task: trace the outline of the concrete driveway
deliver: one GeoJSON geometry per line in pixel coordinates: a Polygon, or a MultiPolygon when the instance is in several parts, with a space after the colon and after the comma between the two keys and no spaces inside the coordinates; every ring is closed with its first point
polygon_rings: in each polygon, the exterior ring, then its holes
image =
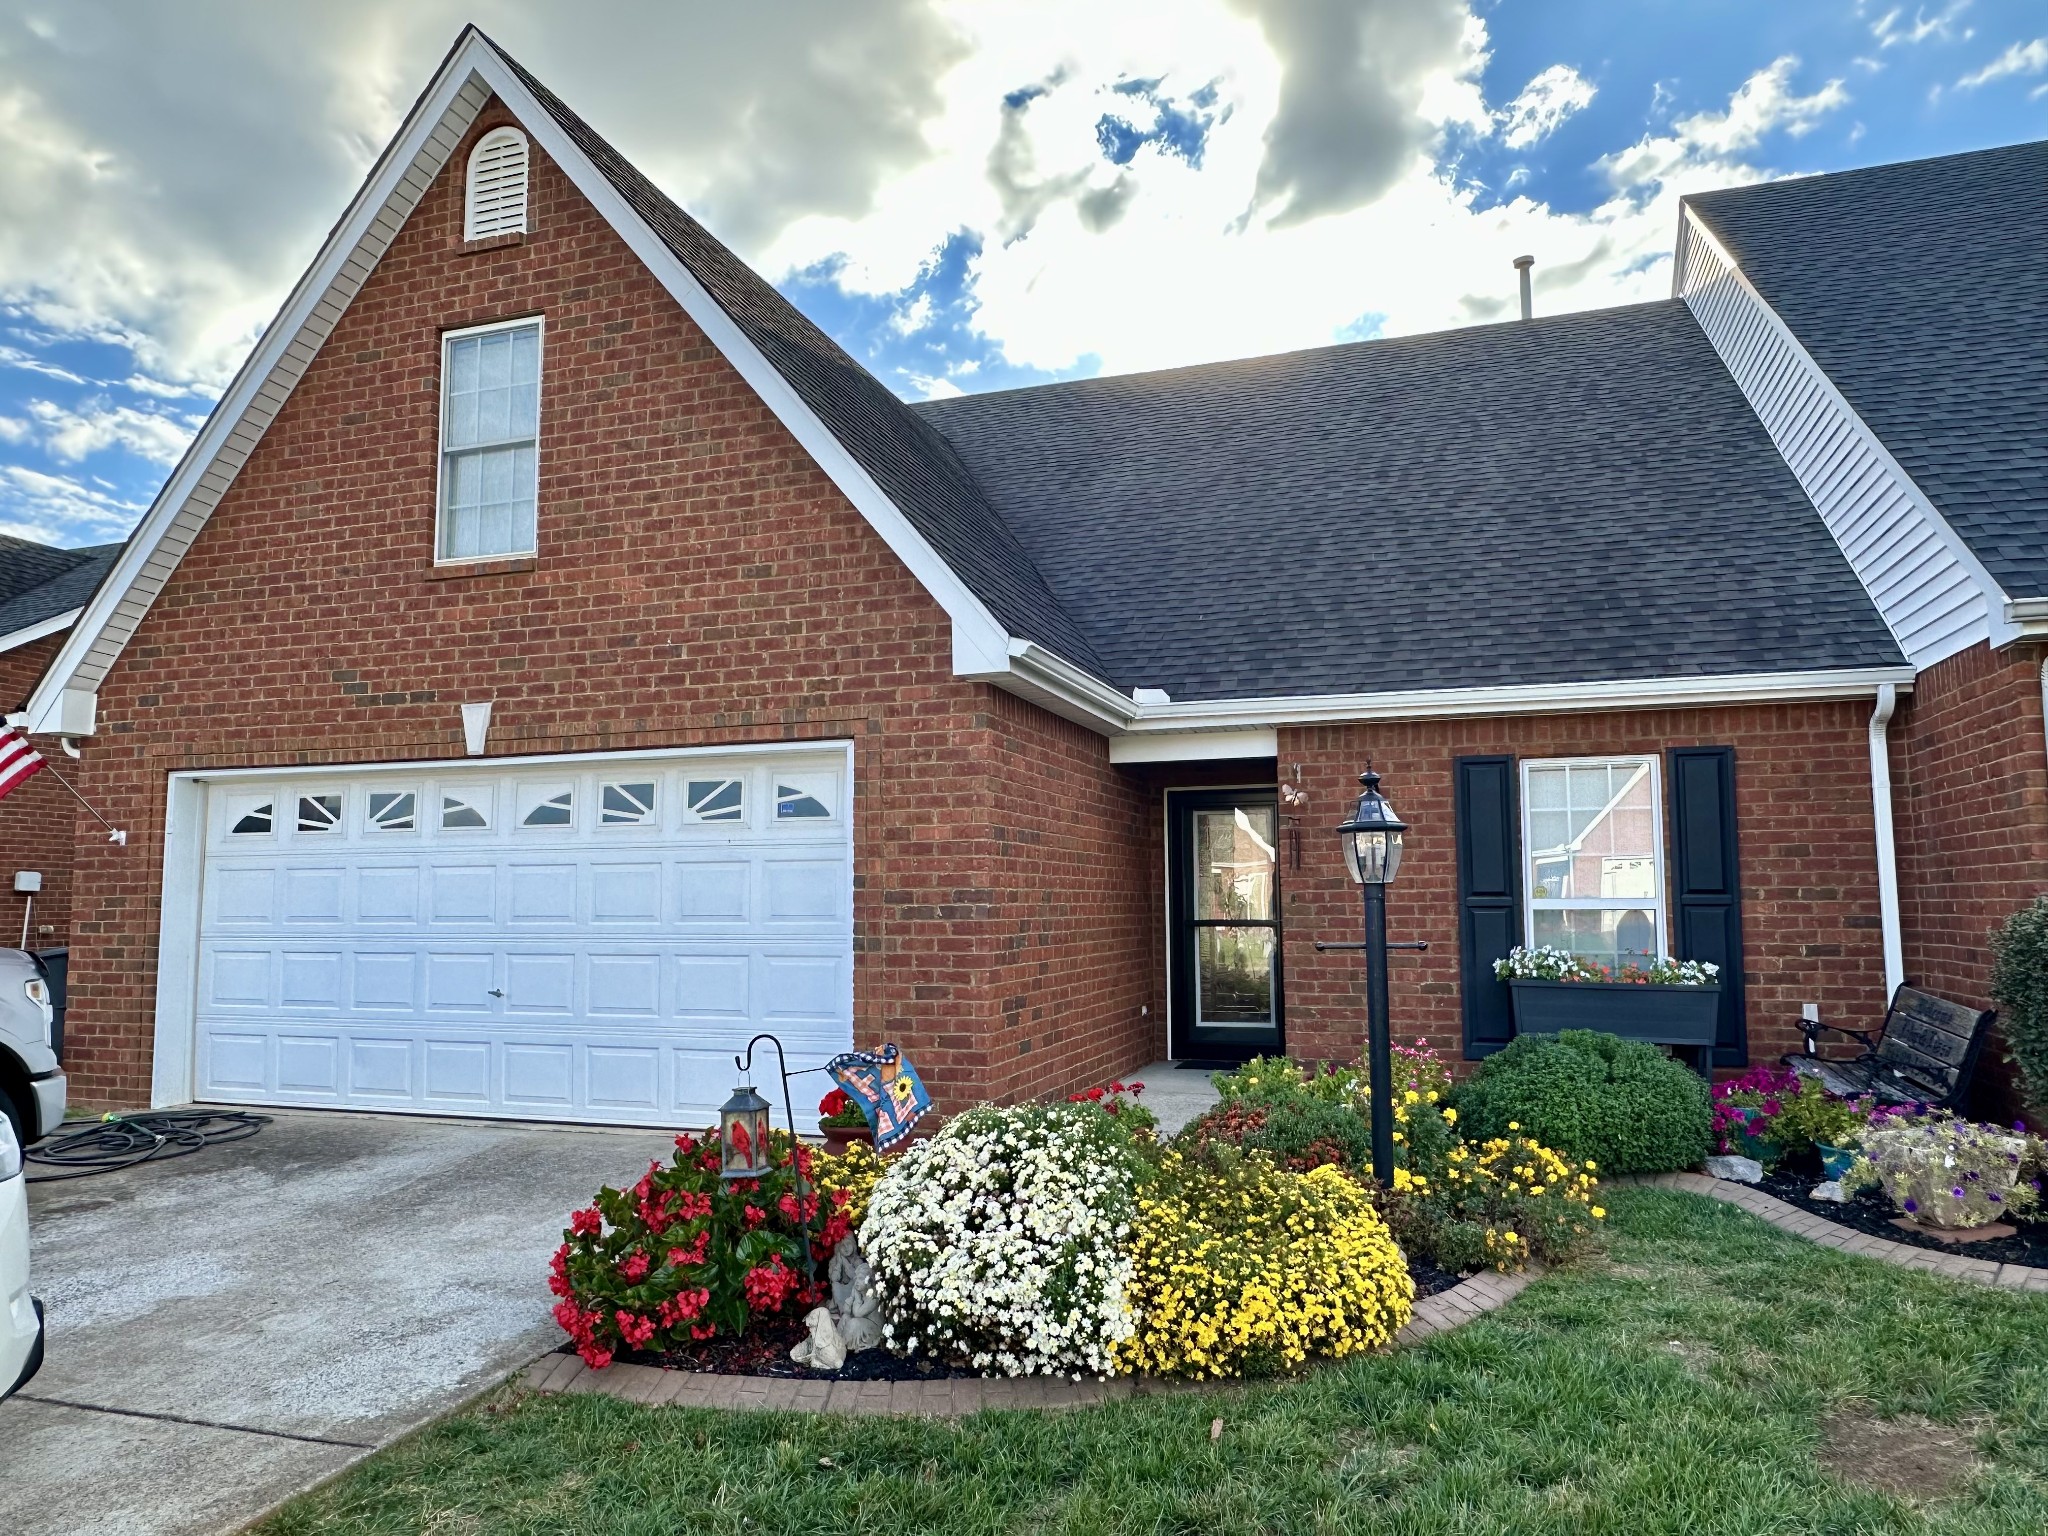
{"type": "Polygon", "coordinates": [[[0,1406],[0,1532],[135,1536],[232,1530],[281,1499],[446,1410],[560,1342],[549,1315],[544,1266],[570,1211],[603,1184],[629,1182],[673,1145],[667,1134],[283,1111],[256,1138],[116,1174],[30,1187],[34,1285],[49,1307],[48,1363],[24,1393],[0,1406]]]}

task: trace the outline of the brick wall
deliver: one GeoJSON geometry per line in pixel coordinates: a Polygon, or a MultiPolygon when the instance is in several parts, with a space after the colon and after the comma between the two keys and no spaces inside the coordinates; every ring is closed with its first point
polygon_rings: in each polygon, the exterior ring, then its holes
{"type": "MultiPolygon", "coordinates": [[[[0,948],[20,944],[26,899],[13,893],[14,873],[34,869],[43,875],[43,890],[34,900],[29,948],[59,947],[68,941],[71,914],[74,825],[77,803],[47,770],[0,800],[0,948]]],[[[65,637],[61,633],[0,653],[0,696],[9,712],[24,703],[65,637]]],[[[58,761],[57,771],[76,782],[68,759],[58,756],[55,737],[37,741],[37,748],[58,761]]]]}
{"type": "MultiPolygon", "coordinates": [[[[495,698],[491,752],[517,754],[850,737],[856,744],[855,1034],[862,1043],[902,1040],[942,1103],[1079,1084],[1129,1036],[1137,984],[1119,974],[1134,910],[1113,842],[1135,814],[1097,739],[952,673],[945,615],[548,159],[535,150],[530,236],[475,252],[459,246],[463,146],[410,219],[255,452],[104,686],[84,777],[107,814],[132,830],[125,850],[81,839],[69,1043],[74,1095],[84,1103],[137,1102],[148,1093],[165,775],[181,768],[461,756],[459,701],[495,698]],[[545,313],[538,557],[523,568],[445,578],[432,569],[440,331],[533,313],[545,313]]],[[[471,137],[506,119],[494,106],[471,137]]]]}
{"type": "Polygon", "coordinates": [[[1408,722],[1283,730],[1279,742],[1278,772],[1290,778],[1297,763],[1311,798],[1303,829],[1303,869],[1283,872],[1288,1033],[1294,1055],[1356,1059],[1364,1036],[1362,966],[1356,954],[1315,954],[1314,939],[1355,939],[1360,927],[1357,892],[1344,872],[1333,828],[1356,802],[1356,777],[1369,755],[1385,779],[1383,789],[1410,827],[1401,871],[1388,896],[1390,938],[1430,941],[1427,955],[1396,954],[1390,964],[1392,1023],[1397,1040],[1424,1036],[1453,1061],[1462,1055],[1452,762],[1458,756],[1505,753],[1521,758],[1656,753],[1680,744],[1734,747],[1751,1061],[1771,1060],[1797,1047],[1799,1004],[1817,1001],[1825,1018],[1864,1027],[1880,1018],[1885,1002],[1867,747],[1868,702],[1843,703],[1408,722]]]}
{"type": "MultiPolygon", "coordinates": [[[[1988,935],[2007,915],[2048,889],[2048,737],[2044,737],[2040,650],[2022,647],[2002,654],[1982,643],[1923,671],[1892,729],[1907,977],[1914,986],[1979,1007],[1990,1007],[1988,935]]],[[[1995,1049],[1980,1066],[1984,1114],[2004,1114],[2017,1100],[2009,1068],[1995,1049]]]]}

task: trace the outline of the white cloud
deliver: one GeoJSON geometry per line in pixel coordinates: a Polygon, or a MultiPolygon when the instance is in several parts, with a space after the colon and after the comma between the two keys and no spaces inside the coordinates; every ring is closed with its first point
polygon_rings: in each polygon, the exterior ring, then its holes
{"type": "Polygon", "coordinates": [[[78,375],[14,346],[0,345],[0,366],[34,373],[76,385],[84,385],[87,381],[78,375]]]}
{"type": "MultiPolygon", "coordinates": [[[[1871,34],[1882,49],[1901,45],[1916,46],[1932,37],[1948,40],[1956,36],[1953,25],[1969,7],[1971,0],[1953,0],[1930,18],[1923,8],[1916,8],[1910,21],[1904,20],[1904,7],[1892,7],[1871,24],[1871,34]]],[[[1960,35],[1966,39],[1973,34],[1971,29],[1964,29],[1960,35]]]]}
{"type": "Polygon", "coordinates": [[[30,424],[20,418],[0,416],[0,442],[15,444],[27,441],[31,434],[30,424]]]}
{"type": "Polygon", "coordinates": [[[1958,88],[1975,89],[2002,78],[2038,74],[2048,69],[2048,38],[2039,38],[2023,43],[2014,43],[1996,58],[1978,70],[1957,80],[1958,88]]]}
{"type": "Polygon", "coordinates": [[[1595,87],[1568,64],[1555,64],[1538,73],[1500,115],[1503,143],[1514,150],[1527,147],[1548,136],[1568,118],[1591,104],[1595,97],[1595,87]]]}
{"type": "Polygon", "coordinates": [[[122,448],[152,462],[168,466],[178,460],[199,424],[191,418],[177,419],[100,399],[90,399],[74,410],[43,399],[30,400],[25,407],[36,428],[39,441],[52,456],[66,463],[77,463],[94,454],[110,448],[122,448]]]}
{"type": "Polygon", "coordinates": [[[1784,132],[1798,138],[1813,129],[1827,115],[1849,102],[1850,96],[1840,79],[1829,80],[1813,93],[1801,96],[1791,86],[1799,60],[1785,55],[1747,78],[1722,112],[1702,112],[1676,121],[1668,134],[1650,136],[1600,162],[1619,190],[1682,178],[1699,187],[1698,174],[1704,171],[1731,181],[1747,171],[1738,157],[1758,146],[1769,133],[1784,132]]]}
{"type": "Polygon", "coordinates": [[[0,465],[0,531],[22,538],[63,545],[110,541],[125,537],[144,507],[67,477],[46,474],[17,465],[0,465]]]}

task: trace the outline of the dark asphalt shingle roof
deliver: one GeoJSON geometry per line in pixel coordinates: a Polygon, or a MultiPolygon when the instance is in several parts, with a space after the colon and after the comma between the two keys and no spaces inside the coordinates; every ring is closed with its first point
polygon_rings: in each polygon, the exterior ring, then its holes
{"type": "Polygon", "coordinates": [[[991,507],[949,444],[767,282],[713,237],[524,68],[498,50],[544,108],[708,292],[940,556],[1013,636],[1036,641],[1078,667],[1101,672],[1085,636],[1064,613],[1013,533],[991,507]]]}
{"type": "Polygon", "coordinates": [[[1870,600],[1704,335],[1679,301],[1665,302],[1158,372],[928,402],[915,409],[954,444],[1120,687],[1164,687],[1178,700],[1629,679],[1900,664],[1903,657],[1870,600]]]}
{"type": "Polygon", "coordinates": [[[0,534],[0,637],[81,608],[124,546],[117,544],[64,550],[0,534]]]}
{"type": "Polygon", "coordinates": [[[2048,140],[1697,195],[1687,200],[1848,400],[2011,597],[2048,595],[2048,226],[2048,140]]]}

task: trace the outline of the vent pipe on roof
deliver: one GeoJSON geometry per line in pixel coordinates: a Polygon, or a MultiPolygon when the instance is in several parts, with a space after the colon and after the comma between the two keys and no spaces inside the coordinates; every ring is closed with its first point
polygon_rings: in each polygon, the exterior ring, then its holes
{"type": "Polygon", "coordinates": [[[1532,254],[1515,257],[1512,263],[1519,273],[1520,315],[1522,320],[1527,321],[1533,318],[1532,283],[1531,271],[1535,259],[1532,254]]]}

